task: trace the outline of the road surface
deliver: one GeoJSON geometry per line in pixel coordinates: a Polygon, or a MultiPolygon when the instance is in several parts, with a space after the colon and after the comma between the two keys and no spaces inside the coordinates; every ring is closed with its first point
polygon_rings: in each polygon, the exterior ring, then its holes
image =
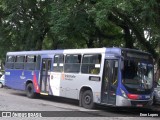
{"type": "Polygon", "coordinates": [[[99,106],[97,105],[96,109],[92,110],[89,110],[78,106],[78,101],[76,100],[68,99],[59,97],[47,96],[42,96],[37,99],[31,99],[26,97],[25,92],[6,88],[0,88],[0,114],[1,118],[3,115],[3,119],[9,119],[9,117],[5,117],[10,114],[17,120],[18,119],[30,119],[28,120],[35,119],[41,119],[45,117],[47,117],[44,119],[53,119],[52,117],[54,117],[54,119],[73,119],[73,120],[78,119],[89,119],[102,120],[107,119],[122,120],[120,119],[128,120],[128,116],[129,118],[134,120],[136,117],[136,120],[138,119],[142,120],[151,119],[159,119],[160,117],[159,115],[157,118],[157,111],[160,111],[160,105],[152,106],[151,109],[143,109],[117,108],[99,106]],[[26,117],[30,117],[31,118],[26,118],[26,117]],[[152,117],[152,116],[154,116],[156,117],[152,117]]]}

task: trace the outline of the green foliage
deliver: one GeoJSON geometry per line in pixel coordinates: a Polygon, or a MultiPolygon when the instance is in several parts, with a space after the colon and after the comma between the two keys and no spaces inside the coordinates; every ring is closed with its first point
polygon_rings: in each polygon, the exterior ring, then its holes
{"type": "Polygon", "coordinates": [[[50,15],[49,11],[50,1],[44,1],[38,0],[40,1],[32,0],[27,0],[29,1],[21,0],[15,0],[9,1],[1,0],[2,12],[3,10],[4,15],[2,18],[2,23],[1,30],[2,28],[2,32],[1,34],[5,37],[2,37],[3,41],[2,44],[5,44],[7,39],[8,40],[9,40],[11,44],[12,45],[7,45],[11,47],[11,49],[8,49],[8,51],[13,50],[22,50],[41,49],[42,45],[43,44],[39,45],[38,43],[42,42],[49,28],[48,21],[50,15]]]}
{"type": "Polygon", "coordinates": [[[7,51],[28,50],[53,49],[75,48],[96,47],[110,47],[114,46],[123,47],[138,48],[152,53],[155,59],[158,61],[160,57],[159,52],[160,45],[159,41],[160,37],[160,23],[159,25],[160,17],[160,4],[159,0],[95,0],[0,0],[0,43],[0,47],[1,59],[7,51]]]}

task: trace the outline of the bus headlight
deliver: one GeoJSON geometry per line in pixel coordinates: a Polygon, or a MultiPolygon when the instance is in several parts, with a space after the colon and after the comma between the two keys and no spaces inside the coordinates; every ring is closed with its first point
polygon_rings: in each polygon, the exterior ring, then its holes
{"type": "Polygon", "coordinates": [[[120,90],[121,92],[123,97],[126,98],[128,98],[125,92],[121,89],[120,90]]]}

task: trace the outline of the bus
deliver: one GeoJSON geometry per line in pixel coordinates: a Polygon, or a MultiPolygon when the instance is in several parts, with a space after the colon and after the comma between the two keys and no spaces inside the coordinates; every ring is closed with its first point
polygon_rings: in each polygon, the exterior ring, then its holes
{"type": "Polygon", "coordinates": [[[29,51],[12,52],[8,52],[6,55],[5,74],[6,84],[9,88],[26,91],[26,97],[33,98],[40,94],[45,95],[61,96],[60,97],[75,99],[79,101],[79,105],[85,108],[90,109],[94,108],[96,104],[121,107],[148,107],[152,105],[153,99],[153,72],[154,74],[153,59],[151,54],[139,50],[124,48],[95,48],[56,50],[29,51]]]}

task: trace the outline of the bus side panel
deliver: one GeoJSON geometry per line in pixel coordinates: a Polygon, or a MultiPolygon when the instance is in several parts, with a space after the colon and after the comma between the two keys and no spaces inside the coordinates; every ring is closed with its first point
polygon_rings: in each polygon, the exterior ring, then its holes
{"type": "Polygon", "coordinates": [[[93,98],[95,103],[100,103],[101,89],[102,74],[103,72],[104,60],[105,54],[102,54],[102,56],[100,72],[99,74],[84,74],[80,72],[81,73],[67,73],[55,72],[51,72],[50,81],[50,89],[52,94],[56,96],[60,96],[68,98],[77,99],[79,99],[80,91],[83,87],[91,89],[93,93],[93,98]]]}
{"type": "Polygon", "coordinates": [[[25,91],[26,83],[29,79],[30,82],[31,80],[32,82],[33,83],[35,92],[39,93],[40,92],[39,87],[40,89],[39,80],[39,70],[31,71],[27,71],[27,69],[24,73],[24,74],[26,78],[25,77],[26,80],[24,84],[24,89],[25,91]]]}
{"type": "MultiPolygon", "coordinates": [[[[77,87],[79,91],[78,94],[78,100],[80,96],[81,89],[84,87],[90,88],[93,94],[93,102],[96,103],[100,103],[101,91],[101,79],[100,75],[90,75],[85,74],[77,76],[77,80],[79,84],[77,87]]],[[[76,85],[76,82],[75,83],[76,85]]]]}
{"type": "Polygon", "coordinates": [[[24,90],[24,84],[25,80],[23,74],[22,75],[23,71],[24,70],[6,70],[5,73],[6,86],[13,89],[24,90]]]}
{"type": "Polygon", "coordinates": [[[26,84],[27,81],[30,80],[33,82],[34,78],[34,73],[36,77],[36,81],[38,84],[39,75],[39,71],[35,71],[25,70],[26,71],[22,70],[6,70],[5,74],[5,78],[6,86],[13,89],[21,90],[25,90],[26,84]]]}
{"type": "Polygon", "coordinates": [[[97,75],[78,74],[68,73],[56,73],[52,72],[51,75],[50,84],[52,93],[54,94],[52,95],[59,96],[66,97],[66,98],[79,99],[79,97],[80,91],[82,87],[87,87],[91,89],[93,93],[93,98],[95,103],[100,103],[100,101],[101,81],[93,81],[89,80],[89,76],[93,76],[97,77],[97,75]]]}
{"type": "Polygon", "coordinates": [[[60,86],[61,78],[61,73],[57,73],[51,72],[50,75],[50,79],[49,83],[50,89],[50,94],[49,92],[50,95],[59,96],[65,97],[65,94],[62,94],[65,92],[62,90],[62,86],[60,86]]]}

